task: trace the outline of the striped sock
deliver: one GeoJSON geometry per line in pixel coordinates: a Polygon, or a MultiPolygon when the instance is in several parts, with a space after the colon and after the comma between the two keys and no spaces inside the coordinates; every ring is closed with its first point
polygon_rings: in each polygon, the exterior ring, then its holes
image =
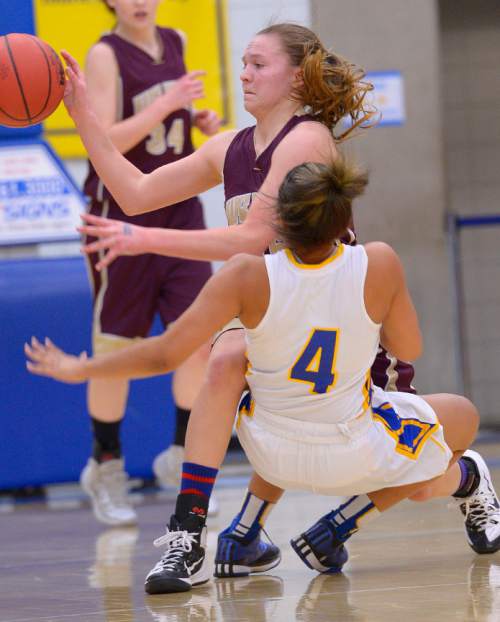
{"type": "Polygon", "coordinates": [[[275,504],[262,500],[248,491],[241,509],[230,525],[229,533],[233,534],[239,538],[243,543],[247,543],[253,540],[258,534],[263,526],[275,504]]]}
{"type": "Polygon", "coordinates": [[[359,530],[361,523],[365,524],[369,521],[377,517],[380,513],[374,504],[366,494],[351,497],[348,501],[338,507],[324,517],[333,523],[337,538],[342,542],[346,541],[349,537],[359,530]]]}
{"type": "Polygon", "coordinates": [[[218,469],[208,467],[194,463],[184,462],[182,466],[182,475],[180,495],[198,495],[209,499],[213,488],[218,471],[218,469]]]}

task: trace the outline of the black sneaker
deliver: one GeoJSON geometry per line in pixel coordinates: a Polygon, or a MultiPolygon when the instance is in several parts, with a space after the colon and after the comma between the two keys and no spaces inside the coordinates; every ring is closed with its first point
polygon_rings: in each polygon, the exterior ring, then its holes
{"type": "Polygon", "coordinates": [[[206,535],[206,528],[202,519],[196,516],[190,515],[181,524],[173,514],[165,535],[153,541],[156,547],[167,546],[160,560],[148,574],[145,581],[145,591],[150,594],[159,594],[188,591],[193,587],[208,582],[210,575],[205,557],[206,535]]]}
{"type": "Polygon", "coordinates": [[[462,455],[474,462],[480,476],[480,482],[474,493],[465,499],[456,499],[465,518],[465,527],[468,543],[475,552],[481,554],[489,554],[500,550],[500,504],[492,483],[490,474],[487,466],[480,454],[472,450],[468,450],[462,455]]]}

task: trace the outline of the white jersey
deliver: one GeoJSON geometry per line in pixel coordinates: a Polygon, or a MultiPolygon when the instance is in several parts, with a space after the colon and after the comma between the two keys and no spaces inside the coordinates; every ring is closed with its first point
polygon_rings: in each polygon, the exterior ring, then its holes
{"type": "Polygon", "coordinates": [[[270,285],[270,302],[264,317],[256,328],[246,330],[247,352],[249,363],[247,378],[256,408],[264,413],[318,423],[346,423],[369,409],[371,389],[370,370],[376,355],[379,343],[380,325],[373,322],[368,315],[364,303],[364,288],[368,259],[364,247],[340,244],[332,256],[318,265],[300,264],[290,250],[264,256],[270,285]]]}

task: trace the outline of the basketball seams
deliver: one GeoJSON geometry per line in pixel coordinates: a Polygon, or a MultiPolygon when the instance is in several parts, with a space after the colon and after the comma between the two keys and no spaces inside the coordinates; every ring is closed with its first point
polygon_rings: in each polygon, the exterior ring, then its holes
{"type": "Polygon", "coordinates": [[[20,77],[18,71],[11,48],[8,39],[9,35],[6,35],[4,39],[5,39],[5,44],[7,51],[16,79],[21,97],[23,101],[25,108],[27,119],[17,119],[10,114],[6,113],[7,116],[15,120],[31,122],[32,118],[30,114],[29,109],[20,77]]]}
{"type": "Polygon", "coordinates": [[[37,114],[33,116],[33,120],[34,119],[42,114],[47,107],[50,97],[52,90],[52,73],[49,59],[44,45],[34,37],[32,38],[38,47],[41,51],[44,57],[45,61],[47,65],[48,79],[48,85],[47,96],[44,104],[41,110],[37,114]]]}

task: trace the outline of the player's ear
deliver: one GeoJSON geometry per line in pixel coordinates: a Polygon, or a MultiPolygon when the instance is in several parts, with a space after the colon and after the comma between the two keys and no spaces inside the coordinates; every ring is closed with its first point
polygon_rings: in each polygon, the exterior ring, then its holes
{"type": "Polygon", "coordinates": [[[295,89],[296,88],[303,86],[303,73],[302,68],[298,67],[294,69],[294,75],[292,81],[292,85],[295,89]]]}

